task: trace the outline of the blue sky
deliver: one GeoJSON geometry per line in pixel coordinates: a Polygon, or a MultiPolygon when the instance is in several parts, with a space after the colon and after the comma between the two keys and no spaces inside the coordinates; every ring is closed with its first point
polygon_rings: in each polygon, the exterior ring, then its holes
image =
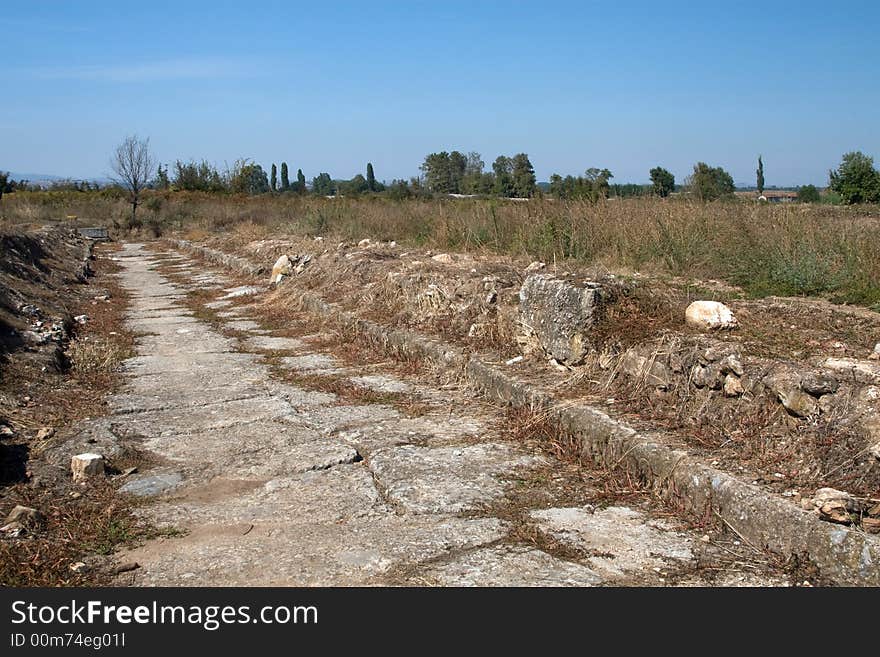
{"type": "Polygon", "coordinates": [[[660,164],[682,179],[698,159],[727,168],[738,183],[753,183],[756,156],[763,153],[767,184],[823,183],[844,152],[857,149],[880,158],[880,39],[880,3],[872,2],[543,2],[374,1],[344,2],[173,2],[121,3],[117,2],[8,2],[0,14],[4,70],[0,98],[0,169],[81,177],[105,176],[111,150],[127,133],[148,136],[160,161],[204,157],[220,166],[245,156],[267,166],[284,160],[310,178],[323,170],[336,177],[351,177],[372,160],[378,179],[414,176],[425,154],[437,150],[477,150],[488,165],[500,153],[528,152],[541,181],[554,172],[577,175],[590,166],[609,167],[618,182],[646,182],[649,168],[660,164]]]}

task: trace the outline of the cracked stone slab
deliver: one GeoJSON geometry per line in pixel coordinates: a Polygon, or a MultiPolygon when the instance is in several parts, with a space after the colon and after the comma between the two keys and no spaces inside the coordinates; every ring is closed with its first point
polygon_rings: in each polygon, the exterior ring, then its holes
{"type": "Polygon", "coordinates": [[[198,320],[192,316],[181,314],[170,315],[146,317],[131,317],[125,321],[125,325],[133,332],[154,333],[162,333],[187,325],[194,325],[199,324],[198,320]]]}
{"type": "Polygon", "coordinates": [[[357,385],[368,388],[375,391],[385,393],[407,393],[413,390],[412,386],[391,376],[383,375],[365,375],[354,377],[350,380],[357,385]]]}
{"type": "Polygon", "coordinates": [[[556,508],[534,511],[530,514],[538,527],[560,541],[586,553],[595,555],[588,558],[587,563],[603,576],[619,579],[636,574],[652,575],[652,568],[664,568],[676,563],[680,565],[693,560],[692,539],[668,521],[650,519],[639,511],[624,506],[612,506],[592,512],[582,508],[556,508]]]}
{"type": "Polygon", "coordinates": [[[312,426],[318,428],[325,434],[331,434],[342,429],[364,425],[369,425],[398,418],[400,414],[393,408],[385,405],[374,404],[361,406],[349,405],[341,405],[323,406],[315,408],[295,409],[298,417],[312,426]]]}
{"type": "Polygon", "coordinates": [[[319,518],[324,522],[335,523],[351,519],[371,517],[388,512],[377,491],[369,471],[358,462],[320,470],[312,470],[289,474],[281,474],[270,479],[244,479],[239,472],[236,480],[230,480],[226,473],[199,484],[192,485],[151,509],[149,513],[163,523],[172,525],[199,524],[213,522],[225,524],[264,522],[268,523],[284,518],[306,523],[309,518],[319,518]]]}
{"type": "Polygon", "coordinates": [[[245,341],[249,348],[261,351],[297,351],[303,348],[303,343],[298,339],[294,338],[267,336],[251,336],[245,341]]]}
{"type": "Polygon", "coordinates": [[[336,403],[338,398],[335,394],[303,389],[299,387],[277,381],[267,377],[265,384],[267,392],[272,395],[284,398],[297,412],[308,407],[319,406],[324,406],[336,403]]]}
{"type": "Polygon", "coordinates": [[[560,559],[538,549],[524,546],[497,545],[473,550],[450,560],[428,565],[411,579],[410,583],[449,586],[486,587],[502,586],[507,587],[590,587],[603,583],[603,578],[591,569],[581,564],[560,559]]]}
{"type": "Polygon", "coordinates": [[[114,414],[124,414],[203,406],[213,403],[233,401],[257,397],[265,395],[265,391],[243,382],[236,382],[212,388],[187,386],[157,386],[155,394],[118,393],[109,397],[107,401],[108,406],[114,414]]]}
{"type": "Polygon", "coordinates": [[[169,472],[165,473],[153,473],[145,475],[131,477],[119,488],[119,492],[133,495],[139,497],[154,497],[175,489],[183,482],[183,477],[180,473],[174,472],[169,472]]]}
{"type": "Polygon", "coordinates": [[[426,447],[437,447],[447,445],[459,445],[466,441],[473,441],[480,437],[490,438],[482,422],[467,416],[440,414],[432,414],[418,417],[406,417],[378,418],[373,422],[359,423],[355,428],[346,428],[336,432],[339,438],[367,452],[373,452],[386,447],[405,445],[416,445],[426,447]]]}
{"type": "Polygon", "coordinates": [[[199,469],[201,476],[234,474],[240,478],[268,478],[313,470],[322,470],[343,464],[360,461],[360,453],[352,446],[326,436],[304,425],[267,421],[261,420],[242,425],[218,428],[210,431],[200,430],[184,433],[151,435],[144,440],[143,446],[163,455],[166,459],[179,463],[182,469],[201,462],[199,469]],[[204,463],[204,454],[211,454],[210,461],[204,463]]]}
{"type": "Polygon", "coordinates": [[[166,317],[192,317],[192,312],[185,308],[176,306],[152,310],[146,310],[138,311],[132,310],[127,313],[128,320],[143,319],[158,319],[166,317]]]}
{"type": "Polygon", "coordinates": [[[238,320],[229,322],[224,325],[229,329],[239,331],[250,331],[261,330],[261,325],[253,320],[238,320]]]}
{"type": "Polygon", "coordinates": [[[246,372],[246,368],[257,361],[258,357],[252,354],[240,353],[222,353],[207,352],[203,353],[189,353],[157,355],[153,354],[137,356],[124,361],[123,366],[124,370],[138,376],[146,375],[165,376],[184,374],[199,376],[215,375],[225,377],[246,372]]]}
{"type": "Polygon", "coordinates": [[[457,513],[475,509],[503,495],[505,490],[503,475],[511,475],[521,468],[538,465],[540,458],[517,452],[507,445],[490,443],[457,447],[442,447],[430,448],[408,445],[383,449],[370,455],[369,466],[390,500],[412,513],[457,513]]]}
{"type": "Polygon", "coordinates": [[[148,334],[137,338],[136,343],[140,349],[155,355],[173,355],[182,351],[188,353],[223,353],[231,350],[232,340],[216,333],[205,330],[203,323],[173,329],[173,332],[167,332],[159,334],[148,334]]]}
{"type": "MultiPolygon", "coordinates": [[[[319,353],[313,353],[286,357],[280,359],[281,364],[286,367],[300,371],[329,374],[344,372],[339,367],[339,362],[331,356],[319,353]]],[[[305,344],[301,342],[299,349],[306,348],[305,344]]]]}
{"type": "Polygon", "coordinates": [[[257,397],[240,400],[221,402],[190,408],[153,411],[116,416],[118,424],[135,433],[147,436],[165,436],[185,434],[201,431],[221,429],[258,421],[276,421],[295,420],[295,416],[289,404],[284,400],[272,397],[257,397]]]}
{"type": "Polygon", "coordinates": [[[456,550],[467,549],[498,540],[506,533],[503,523],[496,519],[468,519],[427,516],[408,518],[382,512],[368,517],[329,522],[319,518],[276,519],[270,522],[227,523],[219,522],[193,526],[186,536],[150,543],[126,553],[123,559],[137,561],[142,567],[133,573],[137,585],[191,586],[345,586],[381,584],[383,576],[394,567],[441,557],[456,550]]]}

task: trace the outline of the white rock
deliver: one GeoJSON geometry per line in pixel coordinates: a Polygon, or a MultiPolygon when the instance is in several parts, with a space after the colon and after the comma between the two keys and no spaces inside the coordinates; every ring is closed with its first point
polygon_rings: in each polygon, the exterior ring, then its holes
{"type": "Polygon", "coordinates": [[[740,396],[744,393],[744,389],[740,379],[737,377],[729,374],[724,378],[723,389],[724,395],[728,397],[736,397],[740,396]]]}
{"type": "Polygon", "coordinates": [[[71,468],[74,482],[81,482],[93,477],[103,475],[104,471],[104,459],[102,455],[93,453],[83,453],[72,457],[71,464],[71,468]]]}
{"type": "Polygon", "coordinates": [[[441,253],[436,255],[432,256],[432,260],[444,264],[450,264],[454,262],[453,257],[449,254],[445,253],[441,253]]]}
{"type": "Polygon", "coordinates": [[[370,246],[372,242],[369,238],[365,238],[359,241],[357,246],[360,248],[365,248],[370,246]]]}
{"type": "Polygon", "coordinates": [[[880,343],[876,343],[874,347],[872,353],[867,357],[872,360],[876,360],[880,359],[880,343]]]}
{"type": "Polygon", "coordinates": [[[852,520],[850,514],[860,512],[861,504],[854,498],[849,493],[831,488],[822,488],[817,490],[812,500],[813,506],[822,519],[843,524],[849,524],[852,520]]]}
{"type": "Polygon", "coordinates": [[[525,268],[525,272],[530,273],[536,272],[542,270],[547,266],[544,262],[534,261],[525,268]]]}
{"type": "Polygon", "coordinates": [[[685,313],[685,320],[688,325],[704,330],[709,329],[728,329],[736,327],[738,323],[732,312],[725,304],[714,301],[695,301],[688,306],[685,313]]]}
{"type": "Polygon", "coordinates": [[[279,257],[273,267],[269,283],[276,284],[280,283],[284,276],[291,274],[291,263],[288,255],[285,254],[279,257]]]}

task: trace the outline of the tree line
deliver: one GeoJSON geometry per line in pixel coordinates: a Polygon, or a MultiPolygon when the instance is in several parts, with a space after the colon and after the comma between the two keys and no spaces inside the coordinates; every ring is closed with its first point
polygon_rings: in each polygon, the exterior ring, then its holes
{"type": "MultiPolygon", "coordinates": [[[[731,196],[736,188],[732,177],[724,168],[697,162],[681,188],[677,186],[674,175],[660,165],[649,170],[651,185],[610,184],[614,174],[607,168],[590,167],[580,176],[552,174],[549,183],[538,186],[529,154],[499,155],[487,171],[481,155],[477,152],[443,151],[428,154],[420,166],[422,176],[387,184],[377,181],[372,163],[367,163],[364,175],[358,174],[349,180],[335,180],[326,172],[318,173],[308,186],[302,169],[297,169],[296,180],[290,180],[288,162],[281,162],[280,169],[273,163],[268,174],[259,164],[247,159],[239,159],[223,173],[207,161],[175,161],[173,169],[156,163],[147,139],[129,136],[117,147],[111,159],[115,185],[128,191],[133,220],[144,189],[239,193],[253,195],[269,193],[288,194],[311,194],[328,196],[382,193],[392,198],[439,194],[530,198],[548,193],[555,198],[597,201],[605,198],[650,195],[665,197],[683,189],[702,202],[731,196]]],[[[844,154],[840,165],[829,172],[829,189],[843,204],[880,203],[880,175],[871,157],[857,151],[844,154]]],[[[8,173],[0,172],[0,201],[4,193],[31,189],[27,181],[12,181],[8,173]]],[[[58,189],[87,192],[101,188],[97,183],[58,181],[52,184],[58,189]]],[[[798,190],[798,199],[804,202],[818,202],[822,195],[814,185],[805,185],[798,190]]],[[[763,157],[758,156],[755,186],[759,195],[763,194],[765,182],[763,157]]]]}

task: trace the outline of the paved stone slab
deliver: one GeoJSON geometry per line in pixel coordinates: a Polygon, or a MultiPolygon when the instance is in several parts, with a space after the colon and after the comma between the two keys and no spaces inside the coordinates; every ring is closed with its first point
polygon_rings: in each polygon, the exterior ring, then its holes
{"type": "MultiPolygon", "coordinates": [[[[342,372],[343,370],[339,368],[339,362],[331,356],[325,354],[315,353],[296,356],[285,357],[280,360],[283,365],[292,369],[308,372],[333,373],[342,372]]],[[[301,342],[299,349],[305,348],[301,342]]]]}
{"type": "Polygon", "coordinates": [[[215,430],[263,420],[278,421],[295,420],[295,415],[287,402],[277,398],[266,397],[231,401],[226,401],[199,407],[182,409],[178,408],[123,415],[118,416],[118,423],[136,434],[165,436],[185,434],[201,430],[215,430]]]}
{"type": "Polygon", "coordinates": [[[160,495],[176,488],[182,483],[183,479],[182,474],[171,472],[163,474],[152,474],[148,475],[131,477],[127,482],[120,487],[120,492],[133,495],[139,497],[151,497],[160,495]]]}
{"type": "Polygon", "coordinates": [[[503,495],[505,485],[501,479],[504,474],[512,475],[519,469],[539,462],[536,457],[518,453],[507,445],[484,443],[477,445],[429,448],[407,445],[379,450],[370,456],[370,467],[389,499],[414,513],[457,513],[475,509],[503,495]]]}
{"type": "Polygon", "coordinates": [[[383,576],[396,566],[437,558],[456,550],[471,548],[497,540],[505,534],[503,524],[495,519],[472,519],[423,517],[407,518],[391,514],[383,514],[373,517],[351,519],[342,523],[313,518],[306,522],[288,521],[234,523],[226,524],[218,522],[193,526],[185,537],[167,539],[160,545],[154,542],[126,553],[125,559],[137,561],[142,567],[133,573],[137,584],[156,586],[326,586],[382,584],[383,576]]]}
{"type": "Polygon", "coordinates": [[[246,343],[249,348],[262,351],[297,351],[303,348],[303,342],[295,338],[264,336],[252,336],[247,339],[246,343]]]}
{"type": "Polygon", "coordinates": [[[351,427],[357,427],[374,424],[399,417],[399,413],[392,407],[376,404],[359,406],[351,405],[331,405],[314,408],[296,409],[297,414],[303,421],[327,434],[351,427]]]}
{"type": "Polygon", "coordinates": [[[587,553],[599,555],[588,558],[588,563],[598,572],[608,577],[621,578],[635,574],[650,575],[653,568],[662,568],[690,561],[693,557],[691,537],[679,531],[669,522],[649,519],[643,514],[629,507],[613,506],[591,512],[581,508],[553,508],[531,512],[531,516],[542,530],[549,533],[559,540],[587,553]]]}
{"type": "Polygon", "coordinates": [[[172,331],[164,331],[160,333],[151,333],[138,337],[136,341],[139,347],[155,355],[172,355],[184,352],[189,354],[200,353],[224,353],[230,351],[232,347],[232,339],[207,330],[204,324],[197,324],[178,327],[172,327],[172,331]]]}
{"type": "Polygon", "coordinates": [[[224,353],[220,354],[208,352],[209,353],[185,353],[158,355],[140,355],[124,361],[123,369],[135,375],[148,375],[163,376],[169,379],[184,374],[189,374],[195,376],[218,376],[226,378],[235,375],[244,375],[249,370],[245,369],[257,361],[258,357],[252,354],[242,353],[224,353]]]}
{"type": "Polygon", "coordinates": [[[253,320],[239,320],[225,323],[227,328],[238,331],[253,331],[261,329],[261,325],[253,320]]]}
{"type": "Polygon", "coordinates": [[[417,575],[412,578],[412,584],[452,586],[488,587],[492,586],[521,587],[551,586],[556,587],[587,587],[601,584],[604,580],[595,572],[581,564],[556,558],[538,549],[521,546],[498,545],[469,551],[460,556],[448,561],[428,565],[417,575]]]}
{"type": "Polygon", "coordinates": [[[390,393],[407,393],[413,390],[412,386],[391,376],[383,375],[363,375],[365,376],[353,377],[351,381],[356,384],[379,392],[390,393]]]}

